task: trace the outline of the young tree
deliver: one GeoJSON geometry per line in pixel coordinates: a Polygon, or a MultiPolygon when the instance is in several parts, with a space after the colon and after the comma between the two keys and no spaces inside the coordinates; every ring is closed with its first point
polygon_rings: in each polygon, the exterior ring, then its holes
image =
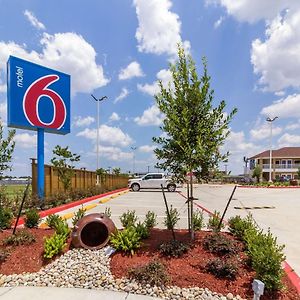
{"type": "Polygon", "coordinates": [[[117,168],[113,168],[112,173],[115,175],[120,175],[121,171],[121,169],[116,167],[117,168]]]}
{"type": "Polygon", "coordinates": [[[252,174],[252,178],[256,178],[258,184],[260,182],[260,178],[262,173],[262,168],[258,165],[256,165],[254,169],[252,174]]]}
{"type": "Polygon", "coordinates": [[[206,60],[203,58],[203,75],[199,78],[197,74],[195,63],[190,55],[186,55],[184,49],[178,46],[178,61],[170,67],[173,81],[173,86],[164,87],[161,80],[159,83],[160,93],[155,96],[156,101],[160,110],[165,117],[161,128],[166,134],[166,136],[154,137],[153,140],[159,147],[154,150],[159,162],[157,166],[161,169],[173,174],[177,180],[184,180],[186,174],[190,174],[190,178],[188,186],[188,195],[190,202],[189,216],[191,233],[193,239],[193,226],[191,217],[193,213],[193,188],[192,177],[195,171],[201,179],[209,177],[209,171],[218,167],[218,163],[226,160],[229,153],[221,154],[220,149],[229,133],[229,123],[237,110],[235,108],[227,114],[224,110],[226,106],[225,101],[221,101],[218,106],[213,107],[214,93],[210,86],[210,77],[207,72],[207,67],[206,60]]]}
{"type": "Polygon", "coordinates": [[[13,140],[16,131],[14,130],[9,130],[8,133],[7,139],[3,139],[3,126],[1,120],[0,121],[0,179],[2,178],[3,174],[6,170],[11,170],[10,162],[11,162],[13,152],[15,147],[15,143],[13,140]]]}
{"type": "Polygon", "coordinates": [[[57,168],[60,181],[63,183],[64,191],[68,190],[71,186],[71,183],[72,177],[74,173],[74,167],[73,163],[79,161],[80,161],[80,155],[75,154],[70,151],[68,146],[64,147],[62,147],[58,145],[56,145],[52,152],[55,155],[51,160],[52,165],[57,168]]]}

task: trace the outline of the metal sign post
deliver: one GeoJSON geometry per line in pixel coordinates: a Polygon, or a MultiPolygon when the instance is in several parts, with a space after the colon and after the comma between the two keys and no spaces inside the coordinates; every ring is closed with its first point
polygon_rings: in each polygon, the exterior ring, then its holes
{"type": "Polygon", "coordinates": [[[37,158],[38,156],[37,165],[37,177],[38,195],[39,199],[43,199],[44,197],[44,129],[42,128],[38,128],[37,131],[37,158]]]}

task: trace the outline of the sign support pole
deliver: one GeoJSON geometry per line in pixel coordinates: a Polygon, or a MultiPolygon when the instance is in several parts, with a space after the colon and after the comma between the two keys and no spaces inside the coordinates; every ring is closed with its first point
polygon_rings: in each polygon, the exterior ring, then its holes
{"type": "Polygon", "coordinates": [[[38,162],[37,169],[37,178],[38,196],[41,202],[42,201],[44,200],[44,129],[42,128],[38,128],[37,131],[37,164],[38,162]]]}

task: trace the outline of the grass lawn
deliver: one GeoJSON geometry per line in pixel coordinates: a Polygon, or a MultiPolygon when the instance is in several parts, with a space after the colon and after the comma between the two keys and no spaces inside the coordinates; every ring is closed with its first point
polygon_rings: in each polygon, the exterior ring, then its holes
{"type": "MultiPolygon", "coordinates": [[[[1,188],[4,188],[5,192],[9,198],[12,198],[18,194],[23,194],[26,188],[26,184],[22,185],[2,185],[1,188]]],[[[31,184],[29,188],[29,194],[31,191],[31,184]]]]}

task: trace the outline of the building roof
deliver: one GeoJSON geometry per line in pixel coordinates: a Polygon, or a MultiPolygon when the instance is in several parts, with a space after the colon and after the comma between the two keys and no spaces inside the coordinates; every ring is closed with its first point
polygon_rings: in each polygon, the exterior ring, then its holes
{"type": "MultiPolygon", "coordinates": [[[[280,158],[278,157],[287,158],[300,158],[300,147],[285,147],[275,150],[276,149],[272,150],[272,157],[275,158],[280,158]]],[[[269,158],[270,154],[270,150],[265,150],[267,151],[262,152],[251,157],[250,158],[250,159],[261,158],[269,158]]]]}

